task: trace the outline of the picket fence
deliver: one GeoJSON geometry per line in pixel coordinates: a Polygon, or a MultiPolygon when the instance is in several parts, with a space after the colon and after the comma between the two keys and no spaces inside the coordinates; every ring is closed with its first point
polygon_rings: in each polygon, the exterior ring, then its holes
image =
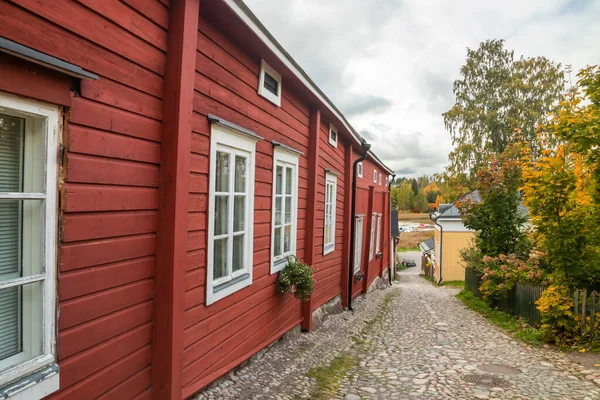
{"type": "MultiPolygon", "coordinates": [[[[539,327],[541,323],[541,312],[536,308],[536,303],[546,288],[544,286],[526,285],[517,283],[513,289],[509,292],[507,299],[496,304],[497,307],[515,316],[525,318],[531,326],[539,327]]],[[[596,334],[600,334],[600,329],[596,326],[597,320],[596,311],[600,312],[600,296],[596,291],[580,290],[575,290],[573,293],[574,307],[573,311],[575,316],[585,316],[580,319],[580,327],[582,336],[589,336],[593,338],[596,334]]],[[[465,289],[471,292],[480,299],[482,297],[479,289],[482,275],[471,268],[465,268],[465,289]]]]}

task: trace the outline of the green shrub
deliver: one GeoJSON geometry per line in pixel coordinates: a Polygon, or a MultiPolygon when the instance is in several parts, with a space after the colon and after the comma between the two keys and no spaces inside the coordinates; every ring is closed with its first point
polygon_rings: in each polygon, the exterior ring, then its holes
{"type": "Polygon", "coordinates": [[[283,293],[293,294],[297,298],[304,302],[308,301],[312,293],[314,284],[312,267],[299,261],[293,257],[288,257],[288,262],[286,267],[279,273],[278,282],[279,290],[283,293]]]}
{"type": "Polygon", "coordinates": [[[544,340],[548,342],[563,346],[571,345],[579,341],[580,337],[579,324],[573,312],[574,302],[565,286],[557,286],[553,285],[546,289],[536,304],[541,313],[541,330],[544,335],[544,340]]]}

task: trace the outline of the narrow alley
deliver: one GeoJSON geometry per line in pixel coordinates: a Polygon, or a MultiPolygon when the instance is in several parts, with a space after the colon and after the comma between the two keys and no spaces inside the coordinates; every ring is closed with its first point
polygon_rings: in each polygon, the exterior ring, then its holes
{"type": "Polygon", "coordinates": [[[215,398],[272,399],[330,398],[354,400],[361,399],[579,399],[589,400],[600,398],[600,388],[580,377],[581,367],[557,352],[525,346],[501,332],[483,318],[464,307],[454,296],[459,290],[433,286],[418,275],[419,268],[411,268],[400,273],[400,282],[388,289],[375,291],[369,301],[357,302],[354,314],[346,312],[332,316],[315,332],[280,341],[254,361],[199,395],[196,399],[215,398]],[[320,367],[335,393],[320,390],[310,372],[320,367]],[[340,359],[350,361],[336,383],[334,377],[327,377],[328,367],[340,359]]]}

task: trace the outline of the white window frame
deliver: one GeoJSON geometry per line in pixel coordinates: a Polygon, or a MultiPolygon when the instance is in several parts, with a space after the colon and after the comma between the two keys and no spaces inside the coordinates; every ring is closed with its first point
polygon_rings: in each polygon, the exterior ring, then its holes
{"type": "MultiPolygon", "coordinates": [[[[27,379],[28,375],[35,373],[56,363],[56,303],[57,291],[56,284],[57,274],[56,270],[57,222],[58,207],[57,202],[58,149],[60,137],[60,108],[54,105],[10,95],[0,92],[0,113],[17,116],[25,119],[25,135],[43,135],[45,139],[44,154],[30,154],[28,158],[38,158],[44,162],[44,173],[40,183],[43,190],[39,193],[0,193],[0,200],[37,200],[42,202],[42,242],[38,260],[41,264],[41,268],[34,272],[33,262],[27,267],[24,260],[23,269],[29,268],[33,273],[23,277],[1,281],[0,290],[30,284],[41,284],[41,299],[30,298],[29,304],[40,300],[41,327],[38,320],[23,318],[23,351],[0,362],[0,386],[21,379],[27,379]],[[27,355],[35,346],[39,349],[37,356],[27,355]]],[[[41,398],[59,389],[59,374],[57,372],[45,376],[41,381],[27,385],[21,390],[10,394],[26,398],[41,398]]],[[[24,304],[23,315],[34,312],[30,305],[24,304]]],[[[27,213],[25,210],[23,224],[26,224],[27,213]]]]}
{"type": "Polygon", "coordinates": [[[375,169],[373,172],[373,179],[374,183],[377,183],[377,172],[375,169]]]}
{"type": "MultiPolygon", "coordinates": [[[[270,273],[273,274],[282,270],[287,264],[287,257],[296,257],[297,225],[298,191],[298,176],[299,154],[284,149],[277,146],[274,150],[273,161],[272,207],[271,226],[272,224],[271,235],[271,264],[270,273]],[[275,208],[277,195],[276,192],[276,171],[278,166],[286,168],[292,168],[292,172],[291,215],[291,227],[290,250],[287,252],[283,251],[284,247],[284,224],[282,220],[282,226],[281,243],[282,255],[274,256],[275,246],[275,208]]],[[[285,192],[286,182],[286,177],[284,172],[282,182],[282,188],[285,192]]],[[[285,202],[282,196],[282,205],[283,215],[285,215],[285,202]]]]}
{"type": "Polygon", "coordinates": [[[383,174],[379,173],[379,184],[381,187],[382,183],[382,175],[383,174]]]}
{"type": "Polygon", "coordinates": [[[263,59],[261,61],[259,79],[258,88],[257,90],[258,94],[265,98],[276,105],[281,106],[282,80],[281,75],[274,69],[263,59]],[[268,73],[271,77],[277,81],[278,85],[277,96],[264,87],[265,77],[265,73],[268,73]]]}
{"type": "Polygon", "coordinates": [[[377,219],[376,246],[376,254],[379,254],[381,249],[381,220],[382,214],[377,214],[377,219]]]}
{"type": "Polygon", "coordinates": [[[361,162],[360,161],[357,165],[357,174],[358,178],[363,178],[363,163],[361,162]]]}
{"type": "Polygon", "coordinates": [[[358,273],[360,270],[362,258],[363,237],[364,225],[364,216],[357,216],[355,223],[355,243],[354,266],[354,274],[358,273]],[[360,229],[358,228],[360,224],[360,229]]]}
{"type": "MultiPolygon", "coordinates": [[[[214,123],[211,126],[209,193],[208,245],[207,264],[206,304],[209,305],[242,289],[252,284],[253,262],[253,249],[254,185],[255,163],[256,143],[258,139],[230,128],[214,123]],[[245,194],[246,198],[244,234],[245,234],[244,251],[244,261],[245,267],[216,280],[213,279],[214,250],[215,202],[216,160],[217,150],[230,152],[234,163],[236,153],[248,157],[245,194]]],[[[233,204],[228,204],[228,235],[233,235],[233,204]]],[[[228,264],[232,263],[233,244],[230,238],[228,250],[228,264]]],[[[230,177],[230,186],[233,179],[230,177]]]]}
{"type": "Polygon", "coordinates": [[[374,254],[374,247],[375,233],[376,213],[372,213],[371,220],[370,242],[369,261],[373,260],[374,254]]]}
{"type": "Polygon", "coordinates": [[[336,208],[337,186],[337,176],[328,172],[327,171],[325,182],[325,191],[324,224],[323,249],[323,255],[327,255],[335,250],[336,232],[336,208]],[[332,187],[333,191],[329,199],[329,204],[330,216],[328,221],[328,188],[332,187]],[[331,241],[326,243],[327,230],[329,229],[331,241]]]}
{"type": "Polygon", "coordinates": [[[337,148],[338,138],[339,136],[337,128],[332,124],[330,122],[328,135],[329,139],[329,144],[337,148]],[[335,139],[333,138],[332,137],[332,132],[335,133],[335,139]]]}

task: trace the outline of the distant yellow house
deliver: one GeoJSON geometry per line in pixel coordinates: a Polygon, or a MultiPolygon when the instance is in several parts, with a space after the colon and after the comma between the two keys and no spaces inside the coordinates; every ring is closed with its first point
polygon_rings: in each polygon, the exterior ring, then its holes
{"type": "MultiPolygon", "coordinates": [[[[433,260],[435,267],[433,274],[435,281],[440,283],[444,281],[461,281],[465,279],[465,272],[461,261],[460,250],[470,245],[475,236],[475,232],[465,227],[462,221],[459,209],[455,202],[451,204],[440,204],[437,212],[431,213],[431,219],[435,222],[434,249],[434,255],[433,260]]],[[[479,191],[475,191],[465,196],[470,196],[473,200],[480,201],[479,191]]]]}

